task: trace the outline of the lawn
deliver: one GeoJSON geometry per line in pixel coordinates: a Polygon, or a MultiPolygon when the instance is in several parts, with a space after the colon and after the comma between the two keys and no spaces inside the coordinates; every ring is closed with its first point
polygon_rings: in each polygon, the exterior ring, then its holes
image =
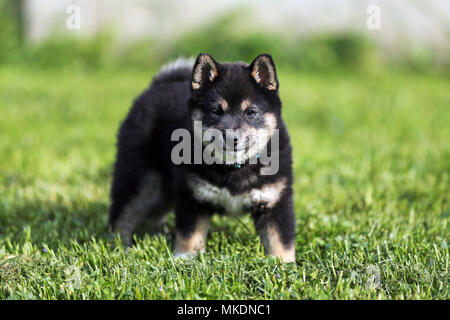
{"type": "Polygon", "coordinates": [[[103,70],[92,73],[73,70],[41,70],[3,65],[0,74],[0,299],[370,299],[449,299],[449,243],[450,105],[450,80],[444,77],[393,72],[366,74],[336,72],[299,74],[286,70],[279,71],[285,119],[289,128],[294,149],[295,203],[297,218],[296,265],[284,265],[269,257],[265,257],[249,216],[238,218],[214,218],[207,244],[207,252],[192,260],[174,260],[172,252],[174,223],[173,216],[160,236],[139,235],[135,246],[128,250],[123,249],[107,228],[108,198],[117,129],[136,95],[147,86],[154,70],[103,70]]]}

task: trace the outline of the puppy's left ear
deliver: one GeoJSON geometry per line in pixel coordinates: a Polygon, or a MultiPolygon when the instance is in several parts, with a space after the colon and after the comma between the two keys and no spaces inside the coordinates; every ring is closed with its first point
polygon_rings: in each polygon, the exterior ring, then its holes
{"type": "Polygon", "coordinates": [[[260,87],[272,91],[277,91],[279,86],[274,63],[270,55],[266,54],[262,54],[256,57],[249,67],[252,77],[260,87]]]}
{"type": "Polygon", "coordinates": [[[217,62],[213,58],[213,57],[205,53],[201,53],[197,58],[194,65],[191,82],[191,90],[197,90],[201,88],[211,84],[219,75],[219,68],[217,62]]]}

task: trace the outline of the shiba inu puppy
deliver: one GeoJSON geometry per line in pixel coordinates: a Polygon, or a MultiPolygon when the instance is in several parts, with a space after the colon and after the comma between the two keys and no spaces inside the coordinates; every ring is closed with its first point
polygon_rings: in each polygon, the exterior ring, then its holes
{"type": "Polygon", "coordinates": [[[279,84],[274,63],[270,55],[261,54],[249,65],[241,62],[233,63],[218,63],[209,54],[200,54],[195,61],[181,60],[164,67],[154,79],[150,87],[139,96],[121,126],[118,135],[118,147],[111,192],[110,224],[113,230],[120,233],[123,240],[130,245],[134,229],[150,218],[156,226],[170,210],[174,210],[176,226],[175,257],[189,256],[204,251],[210,217],[214,214],[232,214],[250,213],[267,253],[278,257],[285,262],[295,262],[295,217],[293,203],[291,146],[289,136],[281,116],[282,105],[278,93],[279,84]]]}

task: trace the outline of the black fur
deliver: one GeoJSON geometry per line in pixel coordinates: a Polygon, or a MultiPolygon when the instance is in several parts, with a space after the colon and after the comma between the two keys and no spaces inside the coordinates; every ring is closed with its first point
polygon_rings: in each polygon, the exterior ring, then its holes
{"type": "Polygon", "coordinates": [[[214,186],[227,189],[231,195],[238,195],[284,179],[286,185],[275,204],[270,209],[263,203],[254,203],[245,210],[251,213],[258,231],[264,230],[270,225],[278,229],[281,242],[286,246],[292,246],[295,238],[295,217],[292,196],[292,166],[291,147],[287,130],[281,116],[281,103],[278,93],[278,81],[272,59],[267,55],[260,56],[273,68],[273,73],[269,74],[265,64],[258,75],[259,83],[252,74],[256,59],[250,66],[244,63],[217,63],[209,55],[200,55],[194,65],[198,67],[198,77],[194,78],[192,66],[183,66],[170,70],[163,71],[155,77],[150,87],[143,92],[134,102],[133,106],[119,129],[117,151],[111,194],[110,223],[114,231],[118,229],[117,222],[126,206],[135,198],[149,173],[159,175],[161,183],[155,188],[155,201],[149,201],[144,214],[133,223],[137,226],[144,218],[161,216],[172,208],[175,210],[177,233],[187,237],[194,231],[197,222],[200,218],[217,213],[225,213],[225,207],[206,201],[197,200],[188,181],[193,177],[198,177],[214,186]],[[223,164],[188,164],[174,165],[171,160],[171,150],[176,142],[171,142],[171,135],[174,129],[185,128],[192,132],[191,112],[194,108],[203,112],[202,120],[205,125],[222,130],[245,126],[258,129],[264,126],[263,116],[268,113],[274,114],[279,132],[280,159],[279,172],[274,175],[260,175],[261,163],[253,164],[246,163],[240,167],[223,164]],[[257,107],[256,114],[243,114],[240,105],[244,99],[249,99],[257,107]],[[227,111],[217,110],[217,102],[219,97],[225,100],[228,106],[227,111]],[[202,66],[198,65],[205,57],[210,59],[202,66]]]}

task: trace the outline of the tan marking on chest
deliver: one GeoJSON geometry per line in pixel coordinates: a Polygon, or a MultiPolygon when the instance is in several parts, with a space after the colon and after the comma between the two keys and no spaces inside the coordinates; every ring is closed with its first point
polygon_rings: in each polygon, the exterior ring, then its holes
{"type": "Polygon", "coordinates": [[[274,183],[265,185],[259,189],[255,188],[240,194],[232,195],[227,188],[220,188],[200,178],[194,178],[189,181],[195,198],[202,202],[207,202],[223,208],[228,214],[241,214],[255,205],[262,204],[271,209],[279,201],[286,186],[286,179],[283,178],[274,183]]]}

